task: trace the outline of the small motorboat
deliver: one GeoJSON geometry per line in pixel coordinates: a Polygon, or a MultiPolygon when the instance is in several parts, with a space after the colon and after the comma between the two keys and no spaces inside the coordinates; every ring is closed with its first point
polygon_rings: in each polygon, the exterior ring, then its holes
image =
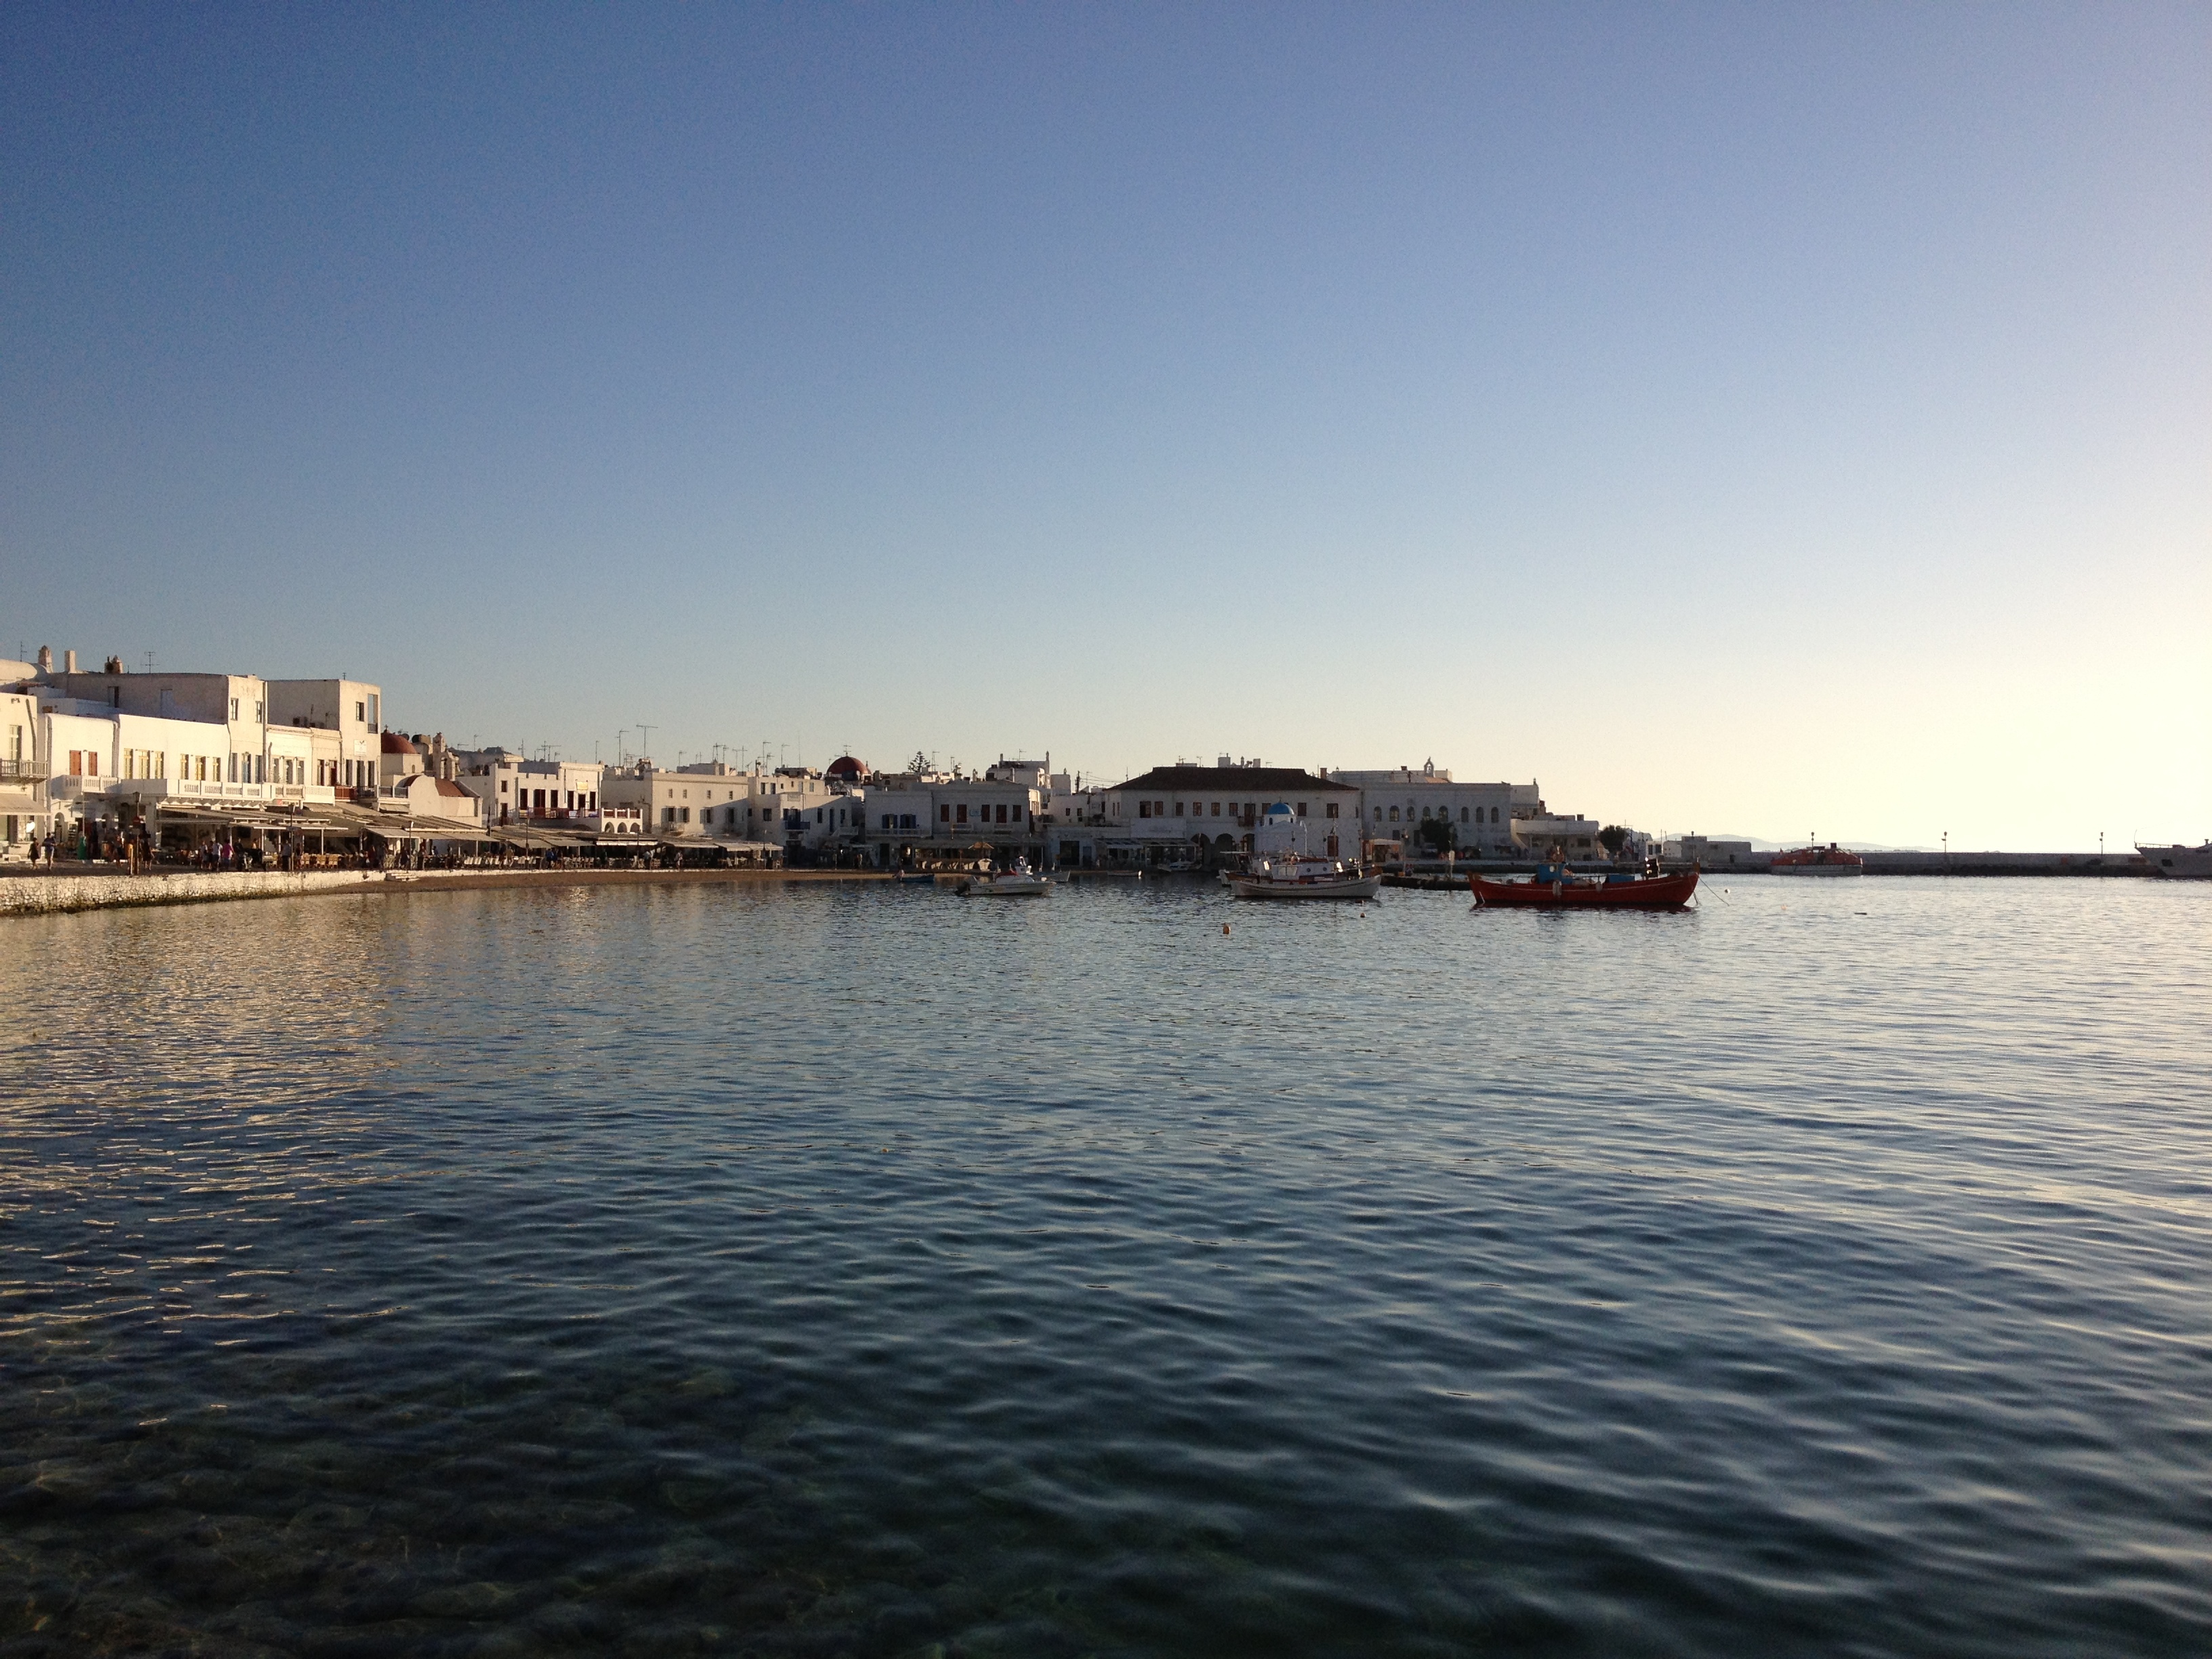
{"type": "Polygon", "coordinates": [[[1290,856],[1259,860],[1249,872],[1225,874],[1224,878],[1235,896],[1244,899],[1373,899],[1378,895],[1382,882],[1381,873],[1363,872],[1357,865],[1334,859],[1290,856]]]}
{"type": "Polygon", "coordinates": [[[1577,875],[1564,863],[1539,865],[1535,877],[1526,880],[1492,880],[1477,874],[1468,878],[1477,907],[1606,908],[1613,908],[1672,909],[1686,908],[1695,891],[1700,876],[1696,869],[1677,874],[1609,872],[1603,875],[1577,875]]]}
{"type": "Polygon", "coordinates": [[[1771,872],[1778,875],[1835,877],[1863,875],[1865,866],[1863,858],[1832,842],[1824,848],[1816,843],[1776,854],[1771,863],[1771,872]]]}
{"type": "Polygon", "coordinates": [[[957,890],[966,896],[1041,896],[1049,892],[1052,884],[1047,877],[1031,871],[1025,859],[1018,857],[1006,871],[984,871],[962,883],[957,890]]]}

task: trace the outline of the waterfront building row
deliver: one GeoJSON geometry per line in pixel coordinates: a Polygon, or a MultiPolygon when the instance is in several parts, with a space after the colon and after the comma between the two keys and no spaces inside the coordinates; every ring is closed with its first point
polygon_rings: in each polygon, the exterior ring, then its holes
{"type": "Polygon", "coordinates": [[[465,749],[386,728],[380,686],[344,678],[289,680],[221,673],[131,673],[114,658],[96,674],[42,655],[39,664],[0,663],[0,856],[21,856],[41,835],[100,823],[218,823],[226,812],[345,832],[587,851],[658,845],[768,863],[793,859],[926,867],[1023,856],[1047,866],[1204,868],[1250,855],[1263,817],[1278,806],[1302,849],[1318,856],[1377,859],[1450,848],[1472,858],[1500,859],[1559,846],[1575,858],[1599,855],[1595,822],[1549,811],[1536,783],[1462,782],[1438,768],[1309,771],[1222,757],[1212,766],[1182,760],[1115,784],[1085,783],[1042,761],[1003,759],[978,774],[932,770],[918,759],[904,771],[878,774],[849,756],[822,770],[706,762],[663,769],[647,757],[614,764],[534,758],[507,748],[465,749]]]}

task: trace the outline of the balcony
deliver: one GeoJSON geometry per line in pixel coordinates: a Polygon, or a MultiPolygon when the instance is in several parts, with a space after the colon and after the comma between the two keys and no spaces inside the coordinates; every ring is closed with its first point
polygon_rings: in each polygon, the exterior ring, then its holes
{"type": "Polygon", "coordinates": [[[48,774],[44,765],[34,760],[0,760],[0,785],[11,784],[28,785],[45,781],[48,774]]]}

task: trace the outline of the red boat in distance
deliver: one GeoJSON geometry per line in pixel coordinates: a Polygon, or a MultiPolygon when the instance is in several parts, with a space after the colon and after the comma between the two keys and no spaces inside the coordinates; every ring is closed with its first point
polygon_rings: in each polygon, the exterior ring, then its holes
{"type": "Polygon", "coordinates": [[[1824,847],[1815,842],[1806,847],[1779,853],[1771,860],[1771,872],[1778,875],[1850,876],[1863,874],[1865,865],[1863,858],[1832,842],[1824,847]]]}
{"type": "Polygon", "coordinates": [[[1686,906],[1696,890],[1699,873],[1695,870],[1674,875],[1578,877],[1559,867],[1529,881],[1493,881],[1471,874],[1470,884],[1477,906],[1674,909],[1686,906]]]}

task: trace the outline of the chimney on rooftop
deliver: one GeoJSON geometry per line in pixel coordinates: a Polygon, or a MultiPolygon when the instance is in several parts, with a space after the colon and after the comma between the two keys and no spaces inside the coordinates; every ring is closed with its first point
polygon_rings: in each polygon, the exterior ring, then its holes
{"type": "Polygon", "coordinates": [[[78,672],[76,651],[72,648],[64,651],[64,672],[73,675],[78,672]]]}

